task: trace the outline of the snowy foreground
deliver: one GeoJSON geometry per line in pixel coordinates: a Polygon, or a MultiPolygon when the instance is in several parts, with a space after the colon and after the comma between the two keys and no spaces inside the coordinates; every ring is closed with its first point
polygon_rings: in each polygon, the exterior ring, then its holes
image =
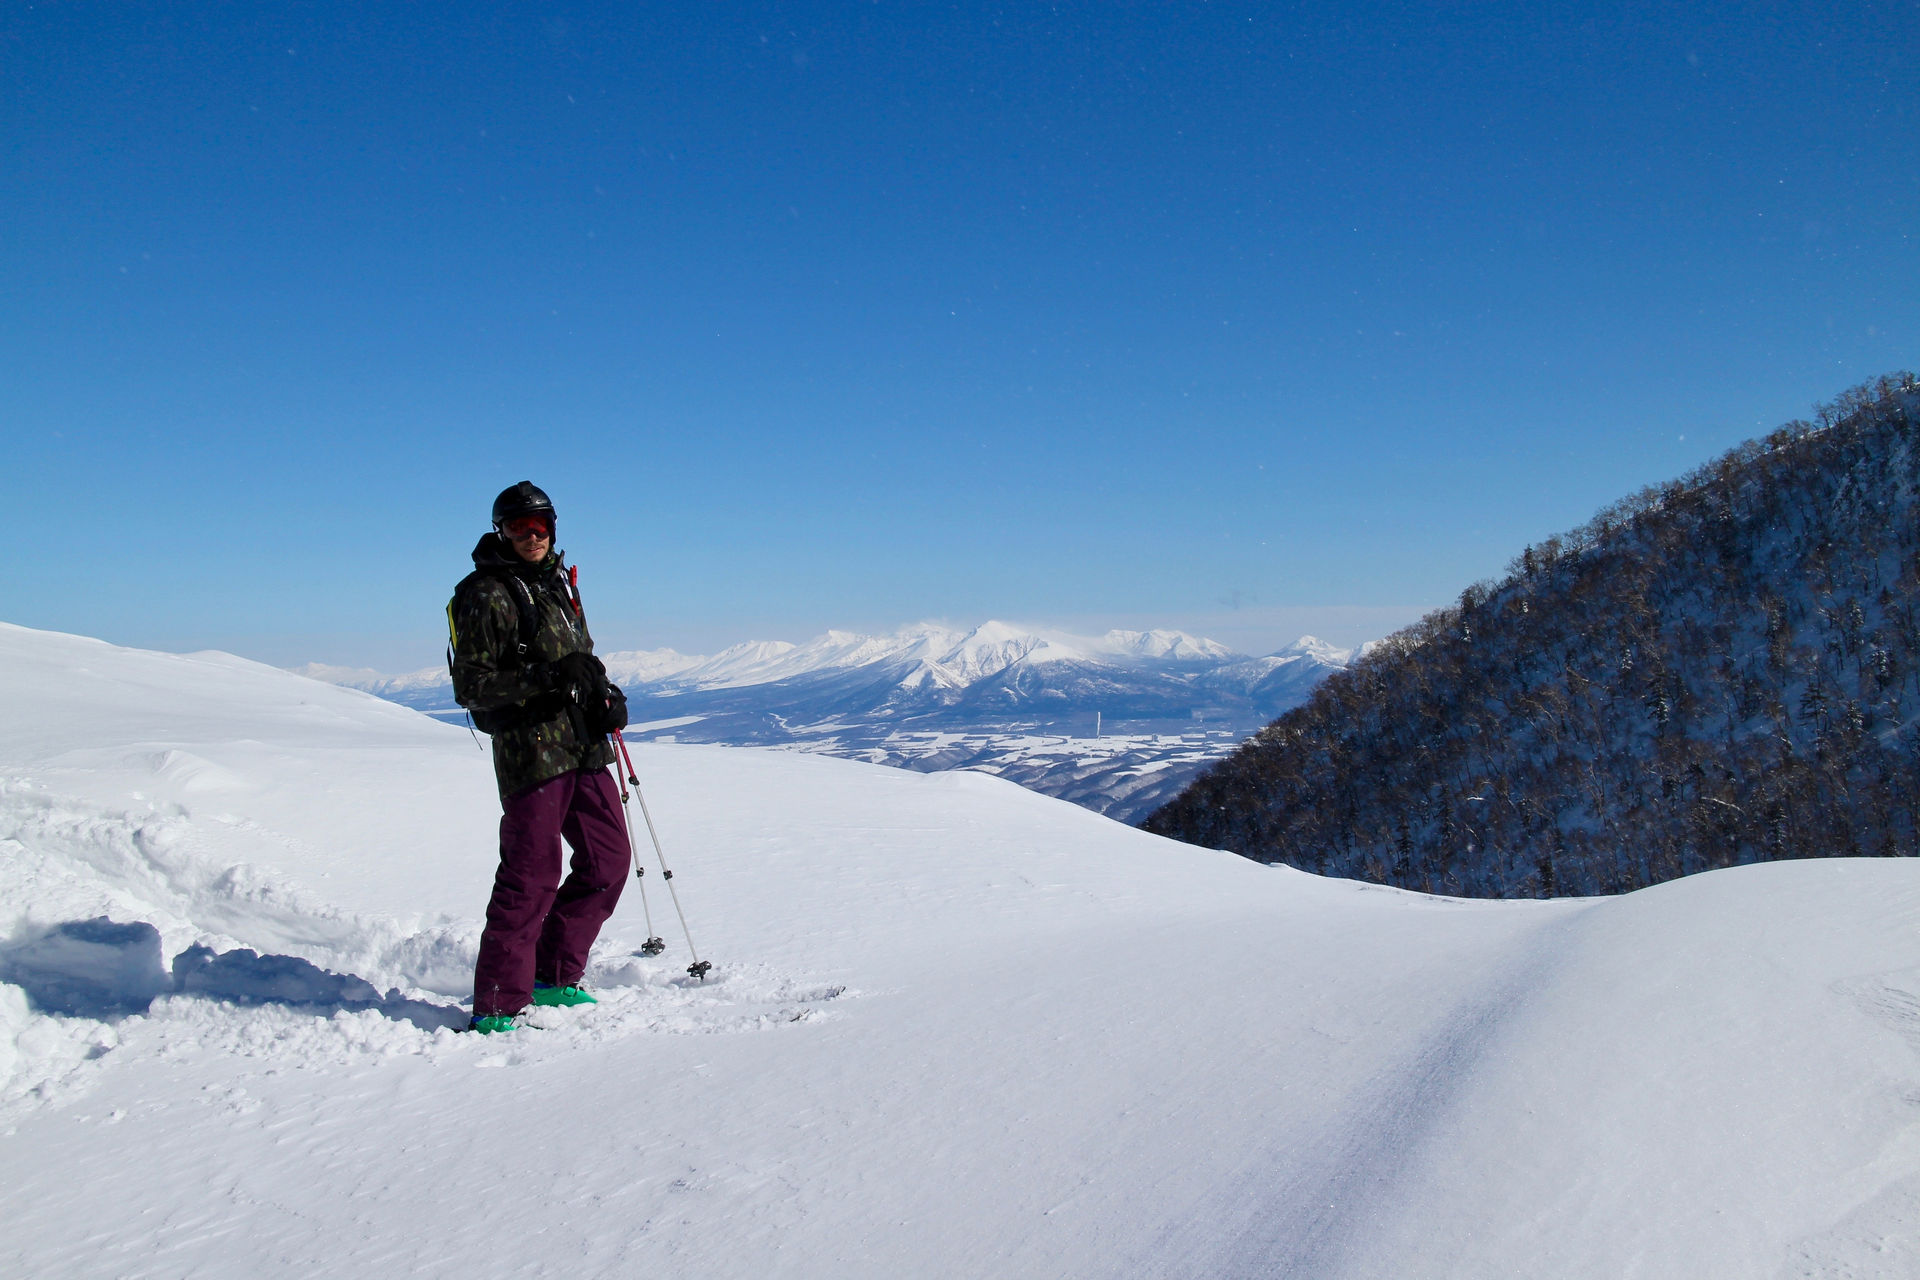
{"type": "Polygon", "coordinates": [[[1324,880],[1164,841],[977,773],[915,774],[815,756],[712,747],[649,746],[637,759],[710,981],[699,985],[656,872],[647,879],[667,955],[643,960],[641,900],[629,889],[589,975],[605,1003],[505,1038],[456,1034],[490,874],[497,807],[485,756],[466,733],[365,695],[221,655],[173,656],[0,625],[0,890],[9,909],[0,972],[0,1273],[11,1276],[1348,1277],[1920,1276],[1920,866],[1904,861],[1807,862],[1739,868],[1592,903],[1465,903],[1324,880]]]}

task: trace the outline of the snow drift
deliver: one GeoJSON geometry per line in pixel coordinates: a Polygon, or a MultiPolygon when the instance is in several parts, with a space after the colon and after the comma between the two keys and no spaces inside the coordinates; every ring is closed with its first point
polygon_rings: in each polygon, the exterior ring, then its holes
{"type": "Polygon", "coordinates": [[[925,1276],[1905,1276],[1920,1272],[1920,867],[1904,859],[1776,863],[1697,876],[1613,900],[1468,903],[1318,878],[1156,838],[977,773],[914,774],[815,756],[698,746],[648,746],[636,755],[711,981],[688,981],[684,943],[653,899],[666,956],[634,955],[647,930],[631,890],[594,955],[597,1009],[542,1011],[543,1029],[490,1039],[456,1034],[492,863],[496,804],[484,754],[466,733],[366,695],[216,654],[169,656],[0,625],[0,885],[10,916],[0,958],[0,1133],[7,1274],[239,1277],[313,1270],[442,1275],[925,1276]]]}

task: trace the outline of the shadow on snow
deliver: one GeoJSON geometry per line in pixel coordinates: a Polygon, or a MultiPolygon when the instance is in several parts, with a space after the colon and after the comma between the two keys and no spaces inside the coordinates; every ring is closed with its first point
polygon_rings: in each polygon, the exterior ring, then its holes
{"type": "Polygon", "coordinates": [[[123,924],[100,918],[64,922],[0,947],[0,981],[21,986],[34,1006],[44,1013],[108,1020],[144,1012],[155,998],[176,993],[247,1006],[274,1004],[310,1010],[323,1017],[334,1012],[374,1010],[395,1021],[407,1021],[424,1030],[465,1027],[465,1010],[401,997],[397,988],[383,993],[359,977],[331,972],[293,955],[262,955],[245,948],[219,953],[197,944],[176,955],[169,970],[164,966],[160,932],[146,921],[123,924]]]}

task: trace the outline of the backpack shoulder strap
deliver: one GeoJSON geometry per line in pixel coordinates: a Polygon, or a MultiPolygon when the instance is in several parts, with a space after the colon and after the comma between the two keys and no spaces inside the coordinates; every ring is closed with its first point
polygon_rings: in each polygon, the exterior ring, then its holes
{"type": "Polygon", "coordinates": [[[538,630],[537,607],[527,583],[518,574],[505,574],[506,579],[517,606],[520,620],[516,646],[516,654],[525,664],[538,630]]]}
{"type": "Polygon", "coordinates": [[[538,629],[537,606],[527,585],[517,574],[492,572],[477,568],[459,582],[447,607],[450,640],[449,657],[458,644],[456,612],[462,598],[469,593],[483,580],[503,581],[515,603],[519,619],[514,655],[522,664],[526,662],[538,629]]]}

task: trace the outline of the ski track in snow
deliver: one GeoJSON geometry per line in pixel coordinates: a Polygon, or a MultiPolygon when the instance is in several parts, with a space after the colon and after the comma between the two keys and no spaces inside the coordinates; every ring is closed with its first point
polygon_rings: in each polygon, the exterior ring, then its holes
{"type": "Polygon", "coordinates": [[[1441,1017],[1414,1053],[1372,1081],[1321,1132],[1275,1146],[1247,1163],[1223,1188],[1187,1210],[1130,1273],[1174,1280],[1332,1280],[1347,1273],[1346,1254],[1390,1212],[1404,1171],[1420,1165],[1424,1147],[1470,1083],[1475,1068],[1511,1021],[1523,1015],[1529,995],[1549,982],[1567,932],[1578,916],[1558,916],[1534,927],[1497,958],[1492,980],[1441,1017]]]}
{"type": "MultiPolygon", "coordinates": [[[[261,995],[246,988],[162,994],[140,1013],[93,1017],[36,1010],[28,980],[10,972],[0,990],[0,1124],[10,1124],[35,1107],[75,1102],[121,1060],[178,1062],[207,1053],[297,1068],[403,1056],[472,1061],[477,1067],[507,1067],[542,1062],[594,1045],[644,1034],[700,1035],[761,1030],[833,1017],[833,1003],[852,994],[845,986],[817,983],[764,965],[721,966],[700,981],[687,976],[679,947],[656,959],[610,952],[602,940],[585,978],[601,1002],[590,1011],[540,1008],[527,1015],[531,1030],[496,1038],[456,1035],[468,1015],[451,997],[465,997],[479,935],[477,920],[411,930],[405,920],[347,912],[249,863],[222,863],[195,836],[199,820],[181,811],[128,812],[45,791],[18,779],[0,779],[0,897],[16,905],[10,943],[0,947],[0,972],[28,940],[58,927],[101,918],[150,924],[160,937],[154,960],[162,970],[190,945],[205,946],[222,955],[258,948],[254,968],[263,973],[301,965],[315,997],[261,995]],[[331,998],[331,989],[355,978],[386,995],[352,1002],[331,998]]],[[[242,835],[279,842],[277,833],[257,829],[242,835]]]]}
{"type": "Polygon", "coordinates": [[[760,965],[716,969],[703,983],[683,975],[673,963],[628,957],[595,961],[587,978],[600,1003],[588,1009],[538,1008],[527,1015],[528,1030],[488,1037],[455,1033],[467,1018],[460,1006],[407,1002],[441,1014],[435,1027],[379,1007],[350,1008],[277,1001],[250,1004],[192,994],[162,995],[143,1013],[115,1020],[34,1013],[18,987],[0,987],[0,1123],[11,1125],[34,1108],[80,1102],[103,1073],[127,1062],[183,1063],[209,1056],[254,1062],[261,1068],[309,1069],[409,1056],[496,1069],[540,1064],[636,1035],[711,1035],[770,1030],[834,1017],[833,1003],[857,994],[842,986],[807,982],[760,965]]]}
{"type": "Polygon", "coordinates": [[[19,913],[13,928],[109,915],[118,920],[144,919],[160,930],[169,956],[198,941],[222,951],[243,945],[298,954],[331,968],[359,973],[380,987],[401,983],[444,994],[459,990],[478,928],[412,928],[396,918],[351,914],[253,863],[218,857],[204,833],[210,823],[239,845],[284,844],[286,838],[245,820],[221,816],[201,817],[169,805],[145,813],[116,809],[34,788],[20,779],[0,779],[0,848],[8,859],[0,880],[19,913]]]}

